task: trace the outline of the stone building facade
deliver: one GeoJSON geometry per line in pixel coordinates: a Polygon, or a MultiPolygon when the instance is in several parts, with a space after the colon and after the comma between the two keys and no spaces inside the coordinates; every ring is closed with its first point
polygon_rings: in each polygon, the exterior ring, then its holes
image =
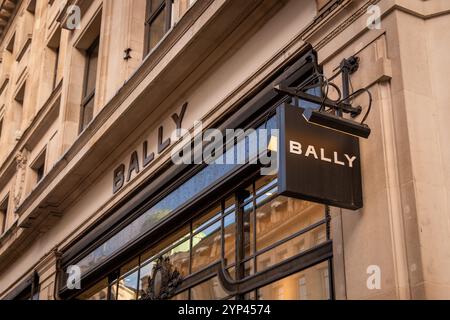
{"type": "MultiPolygon", "coordinates": [[[[450,94],[445,80],[450,73],[450,36],[450,2],[446,0],[24,0],[0,0],[0,299],[137,299],[152,295],[158,267],[164,267],[161,256],[182,274],[176,291],[167,296],[182,299],[217,299],[235,297],[239,299],[450,299],[450,284],[450,148],[447,144],[450,94]],[[248,172],[224,173],[220,182],[210,180],[215,171],[172,166],[169,152],[177,145],[169,133],[180,126],[193,131],[195,121],[202,120],[204,128],[220,126],[228,121],[244,125],[261,125],[266,106],[256,110],[246,106],[278,78],[286,74],[313,49],[325,76],[331,78],[343,60],[352,56],[359,57],[359,69],[351,75],[351,89],[368,88],[373,95],[373,107],[366,123],[373,129],[370,138],[360,140],[364,208],[353,211],[276,195],[274,179],[262,178],[248,172]],[[81,267],[81,289],[68,288],[69,266],[81,267]],[[217,268],[225,268],[232,280],[224,276],[217,268]],[[208,179],[205,190],[195,188],[208,179]]],[[[360,96],[353,102],[367,108],[366,96],[360,96]]],[[[340,76],[333,81],[342,89],[340,76]]]]}

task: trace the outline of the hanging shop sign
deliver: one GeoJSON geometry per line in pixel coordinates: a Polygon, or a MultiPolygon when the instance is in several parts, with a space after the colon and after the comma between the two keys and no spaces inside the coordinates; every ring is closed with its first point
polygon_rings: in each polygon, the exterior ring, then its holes
{"type": "Polygon", "coordinates": [[[357,210],[363,207],[359,141],[357,137],[311,123],[304,118],[304,109],[287,104],[283,104],[278,110],[278,118],[280,131],[279,164],[279,185],[281,194],[288,196],[348,209],[357,210]]]}

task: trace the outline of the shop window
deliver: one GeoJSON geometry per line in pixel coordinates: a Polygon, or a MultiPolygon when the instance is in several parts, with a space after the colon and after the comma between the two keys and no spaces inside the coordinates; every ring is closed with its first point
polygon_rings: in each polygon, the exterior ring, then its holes
{"type": "Polygon", "coordinates": [[[185,291],[180,293],[171,298],[171,300],[177,301],[176,300],[184,301],[189,300],[189,291],[187,290],[185,291]]]}
{"type": "Polygon", "coordinates": [[[237,221],[235,208],[235,204],[230,202],[231,200],[225,202],[224,219],[223,217],[224,225],[224,257],[227,265],[232,265],[235,263],[236,249],[236,221],[237,221]]]}
{"type": "Polygon", "coordinates": [[[117,300],[133,300],[137,299],[138,293],[138,278],[139,276],[138,269],[135,270],[126,275],[121,277],[118,282],[117,300]]]}
{"type": "Polygon", "coordinates": [[[200,284],[196,286],[191,289],[191,300],[218,300],[223,299],[229,295],[225,292],[222,288],[217,277],[211,279],[200,284]]]}
{"type": "Polygon", "coordinates": [[[194,221],[194,233],[192,237],[192,272],[198,271],[216,261],[220,260],[221,250],[221,208],[215,208],[209,211],[200,221],[194,221]],[[203,224],[198,227],[201,222],[203,224]],[[210,220],[205,221],[206,219],[210,220]]]}
{"type": "MultiPolygon", "coordinates": [[[[195,277],[223,258],[226,263],[228,272],[234,279],[243,280],[259,272],[264,272],[270,268],[300,254],[305,250],[314,248],[317,244],[316,238],[318,234],[326,233],[325,211],[323,206],[299,200],[277,196],[277,179],[264,177],[256,180],[250,187],[244,188],[245,192],[238,191],[232,196],[221,200],[175,233],[159,242],[140,256],[120,268],[119,277],[114,279],[112,292],[118,292],[112,296],[122,300],[141,299],[146,293],[159,257],[167,258],[171,265],[184,277],[195,277]],[[269,208],[266,215],[255,216],[259,208],[269,208]],[[275,213],[281,216],[274,221],[270,218],[275,203],[275,213]],[[258,230],[249,227],[252,221],[258,225],[258,230]],[[237,206],[243,209],[236,211],[237,206]]],[[[260,297],[264,299],[270,298],[277,299],[304,299],[304,292],[309,291],[308,273],[303,272],[298,278],[291,277],[260,289],[260,297]]],[[[228,297],[215,275],[211,274],[211,279],[180,293],[178,299],[189,295],[189,299],[223,299],[228,297]]],[[[319,298],[326,295],[329,288],[327,274],[320,265],[319,271],[315,271],[318,281],[313,282],[315,287],[320,288],[319,298]]]]}
{"type": "Polygon", "coordinates": [[[8,209],[9,197],[7,196],[0,204],[0,235],[4,234],[6,232],[8,213],[8,209]]]}
{"type": "Polygon", "coordinates": [[[305,276],[301,276],[299,279],[299,284],[298,282],[299,290],[299,300],[308,300],[308,296],[307,285],[305,276]]]}
{"type": "Polygon", "coordinates": [[[26,89],[26,81],[24,81],[20,86],[18,89],[14,98],[14,118],[16,127],[18,131],[17,133],[16,131],[16,139],[20,138],[21,133],[20,132],[22,125],[24,109],[26,89]]]}
{"type": "Polygon", "coordinates": [[[139,288],[139,292],[138,299],[139,299],[147,292],[152,273],[155,263],[152,261],[140,267],[139,284],[138,282],[139,288]]]}
{"type": "Polygon", "coordinates": [[[320,270],[322,283],[322,289],[324,297],[326,295],[327,295],[330,290],[330,285],[329,270],[328,266],[320,270]]]}
{"type": "Polygon", "coordinates": [[[80,132],[84,130],[89,124],[92,121],[94,113],[94,107],[96,87],[97,71],[98,65],[99,43],[99,38],[96,38],[89,48],[86,50],[85,71],[83,95],[81,106],[80,119],[80,132]]]}
{"type": "Polygon", "coordinates": [[[46,155],[46,147],[37,157],[35,161],[32,163],[31,167],[34,173],[35,179],[35,183],[37,184],[43,179],[45,175],[46,155]]]}

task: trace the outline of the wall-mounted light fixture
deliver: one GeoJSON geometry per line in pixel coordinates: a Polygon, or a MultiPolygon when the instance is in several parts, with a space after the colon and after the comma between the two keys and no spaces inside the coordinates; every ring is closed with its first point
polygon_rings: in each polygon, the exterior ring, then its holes
{"type": "Polygon", "coordinates": [[[318,125],[347,134],[367,139],[371,133],[371,129],[365,123],[370,112],[373,100],[370,91],[365,88],[360,89],[350,94],[350,75],[358,70],[359,66],[359,60],[356,56],[343,60],[339,68],[339,72],[330,79],[328,79],[319,71],[320,67],[316,64],[315,67],[316,73],[297,87],[286,87],[282,83],[275,86],[275,90],[299,99],[301,107],[305,109],[304,116],[307,121],[313,124],[318,125]],[[360,106],[353,107],[351,102],[358,96],[364,93],[367,93],[369,100],[367,111],[361,122],[357,122],[351,119],[360,115],[364,109],[360,106]],[[342,93],[337,85],[331,82],[338,74],[342,74],[342,93]],[[330,87],[334,88],[338,94],[339,98],[335,101],[328,98],[330,87]],[[309,92],[317,88],[320,88],[320,95],[314,95],[309,92]],[[344,114],[351,115],[345,119],[344,114]]]}

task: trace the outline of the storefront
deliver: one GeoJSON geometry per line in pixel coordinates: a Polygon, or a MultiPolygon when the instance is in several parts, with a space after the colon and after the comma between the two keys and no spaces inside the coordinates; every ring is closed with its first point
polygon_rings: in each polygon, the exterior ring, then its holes
{"type": "MultiPolygon", "coordinates": [[[[260,165],[248,164],[244,165],[223,164],[172,166],[166,169],[164,177],[153,181],[157,186],[152,193],[146,188],[134,196],[127,211],[117,209],[108,220],[91,231],[62,257],[62,271],[73,265],[79,266],[83,275],[82,290],[68,290],[66,286],[68,274],[60,274],[60,296],[64,298],[107,300],[153,299],[157,298],[190,299],[333,299],[332,245],[329,208],[325,205],[280,195],[278,174],[261,175],[260,165]]],[[[220,128],[257,128],[273,129],[278,126],[277,109],[284,102],[300,105],[301,101],[276,91],[273,85],[281,82],[294,86],[311,80],[317,67],[315,54],[308,49],[286,63],[284,73],[281,69],[274,78],[266,79],[251,100],[216,122],[220,128]]],[[[129,167],[118,175],[125,179],[129,172],[137,170],[133,156],[129,167]]]]}

